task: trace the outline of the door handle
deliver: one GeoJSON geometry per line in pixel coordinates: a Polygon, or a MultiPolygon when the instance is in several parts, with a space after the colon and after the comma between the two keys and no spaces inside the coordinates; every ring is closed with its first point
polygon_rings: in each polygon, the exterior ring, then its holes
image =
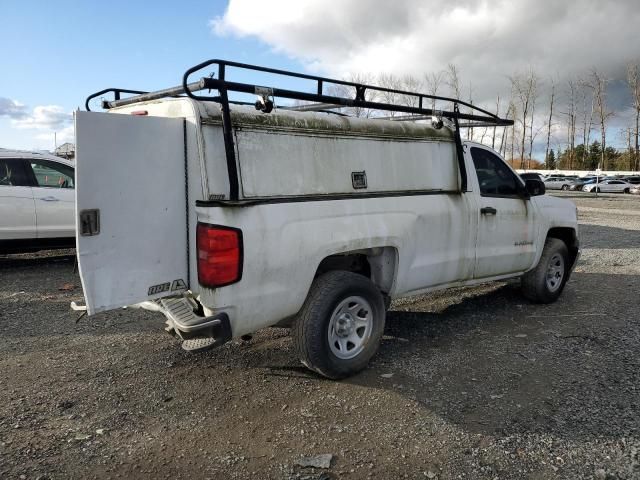
{"type": "Polygon", "coordinates": [[[495,208],[491,207],[484,207],[480,209],[480,213],[484,215],[496,215],[497,211],[495,208]]]}
{"type": "Polygon", "coordinates": [[[50,202],[54,201],[58,201],[60,200],[56,197],[50,196],[46,196],[48,197],[41,197],[40,200],[50,202]]]}

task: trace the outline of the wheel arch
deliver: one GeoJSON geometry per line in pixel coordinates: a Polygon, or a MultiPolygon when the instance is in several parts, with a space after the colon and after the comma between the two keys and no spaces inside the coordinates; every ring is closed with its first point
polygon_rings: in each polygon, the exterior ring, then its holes
{"type": "Polygon", "coordinates": [[[398,256],[398,252],[395,247],[387,246],[383,246],[336,253],[327,256],[321,260],[316,270],[314,277],[315,278],[324,273],[335,270],[342,270],[349,271],[363,275],[370,279],[380,290],[387,297],[393,290],[397,274],[398,256]]]}
{"type": "Polygon", "coordinates": [[[555,227],[548,230],[546,238],[555,238],[564,242],[567,247],[569,254],[569,271],[570,273],[578,256],[579,250],[579,241],[577,232],[574,228],[568,227],[555,227]]]}

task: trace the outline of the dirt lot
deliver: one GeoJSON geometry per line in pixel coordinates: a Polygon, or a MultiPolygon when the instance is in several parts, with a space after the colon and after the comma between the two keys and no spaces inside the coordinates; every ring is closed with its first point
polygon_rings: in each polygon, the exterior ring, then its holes
{"type": "Polygon", "coordinates": [[[72,256],[55,253],[0,257],[0,478],[54,479],[79,478],[258,478],[262,479],[395,478],[541,479],[545,478],[640,479],[640,197],[606,195],[598,199],[575,193],[567,196],[580,207],[582,260],[558,303],[544,306],[530,304],[520,296],[516,283],[494,285],[427,296],[395,304],[388,316],[385,340],[370,369],[347,381],[332,383],[307,372],[295,361],[287,329],[265,329],[248,342],[236,342],[203,354],[187,354],[164,331],[161,315],[126,309],[76,321],[68,302],[82,298],[72,256]],[[330,469],[304,468],[295,464],[301,457],[333,454],[330,469]]]}

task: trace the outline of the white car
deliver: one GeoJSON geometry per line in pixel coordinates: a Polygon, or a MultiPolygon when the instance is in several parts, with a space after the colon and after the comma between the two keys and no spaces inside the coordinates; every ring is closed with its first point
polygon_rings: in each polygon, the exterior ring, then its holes
{"type": "Polygon", "coordinates": [[[571,186],[574,182],[574,179],[569,177],[549,177],[544,180],[545,188],[548,189],[569,190],[571,186]]]}
{"type": "Polygon", "coordinates": [[[634,186],[628,182],[621,180],[611,179],[609,180],[605,180],[598,183],[588,184],[583,187],[583,191],[588,192],[602,192],[625,193],[630,193],[630,189],[634,186]]]}
{"type": "Polygon", "coordinates": [[[46,154],[30,152],[0,149],[0,253],[11,253],[50,248],[75,247],[75,220],[74,167],[72,162],[46,154]]]}

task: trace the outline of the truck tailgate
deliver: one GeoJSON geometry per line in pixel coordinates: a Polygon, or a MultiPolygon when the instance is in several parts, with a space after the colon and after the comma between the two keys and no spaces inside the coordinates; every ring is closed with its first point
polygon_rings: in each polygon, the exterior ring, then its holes
{"type": "Polygon", "coordinates": [[[89,314],[174,294],[188,287],[187,244],[184,120],[180,118],[167,118],[88,112],[76,112],[75,119],[77,151],[76,168],[76,232],[79,269],[89,314]]]}

